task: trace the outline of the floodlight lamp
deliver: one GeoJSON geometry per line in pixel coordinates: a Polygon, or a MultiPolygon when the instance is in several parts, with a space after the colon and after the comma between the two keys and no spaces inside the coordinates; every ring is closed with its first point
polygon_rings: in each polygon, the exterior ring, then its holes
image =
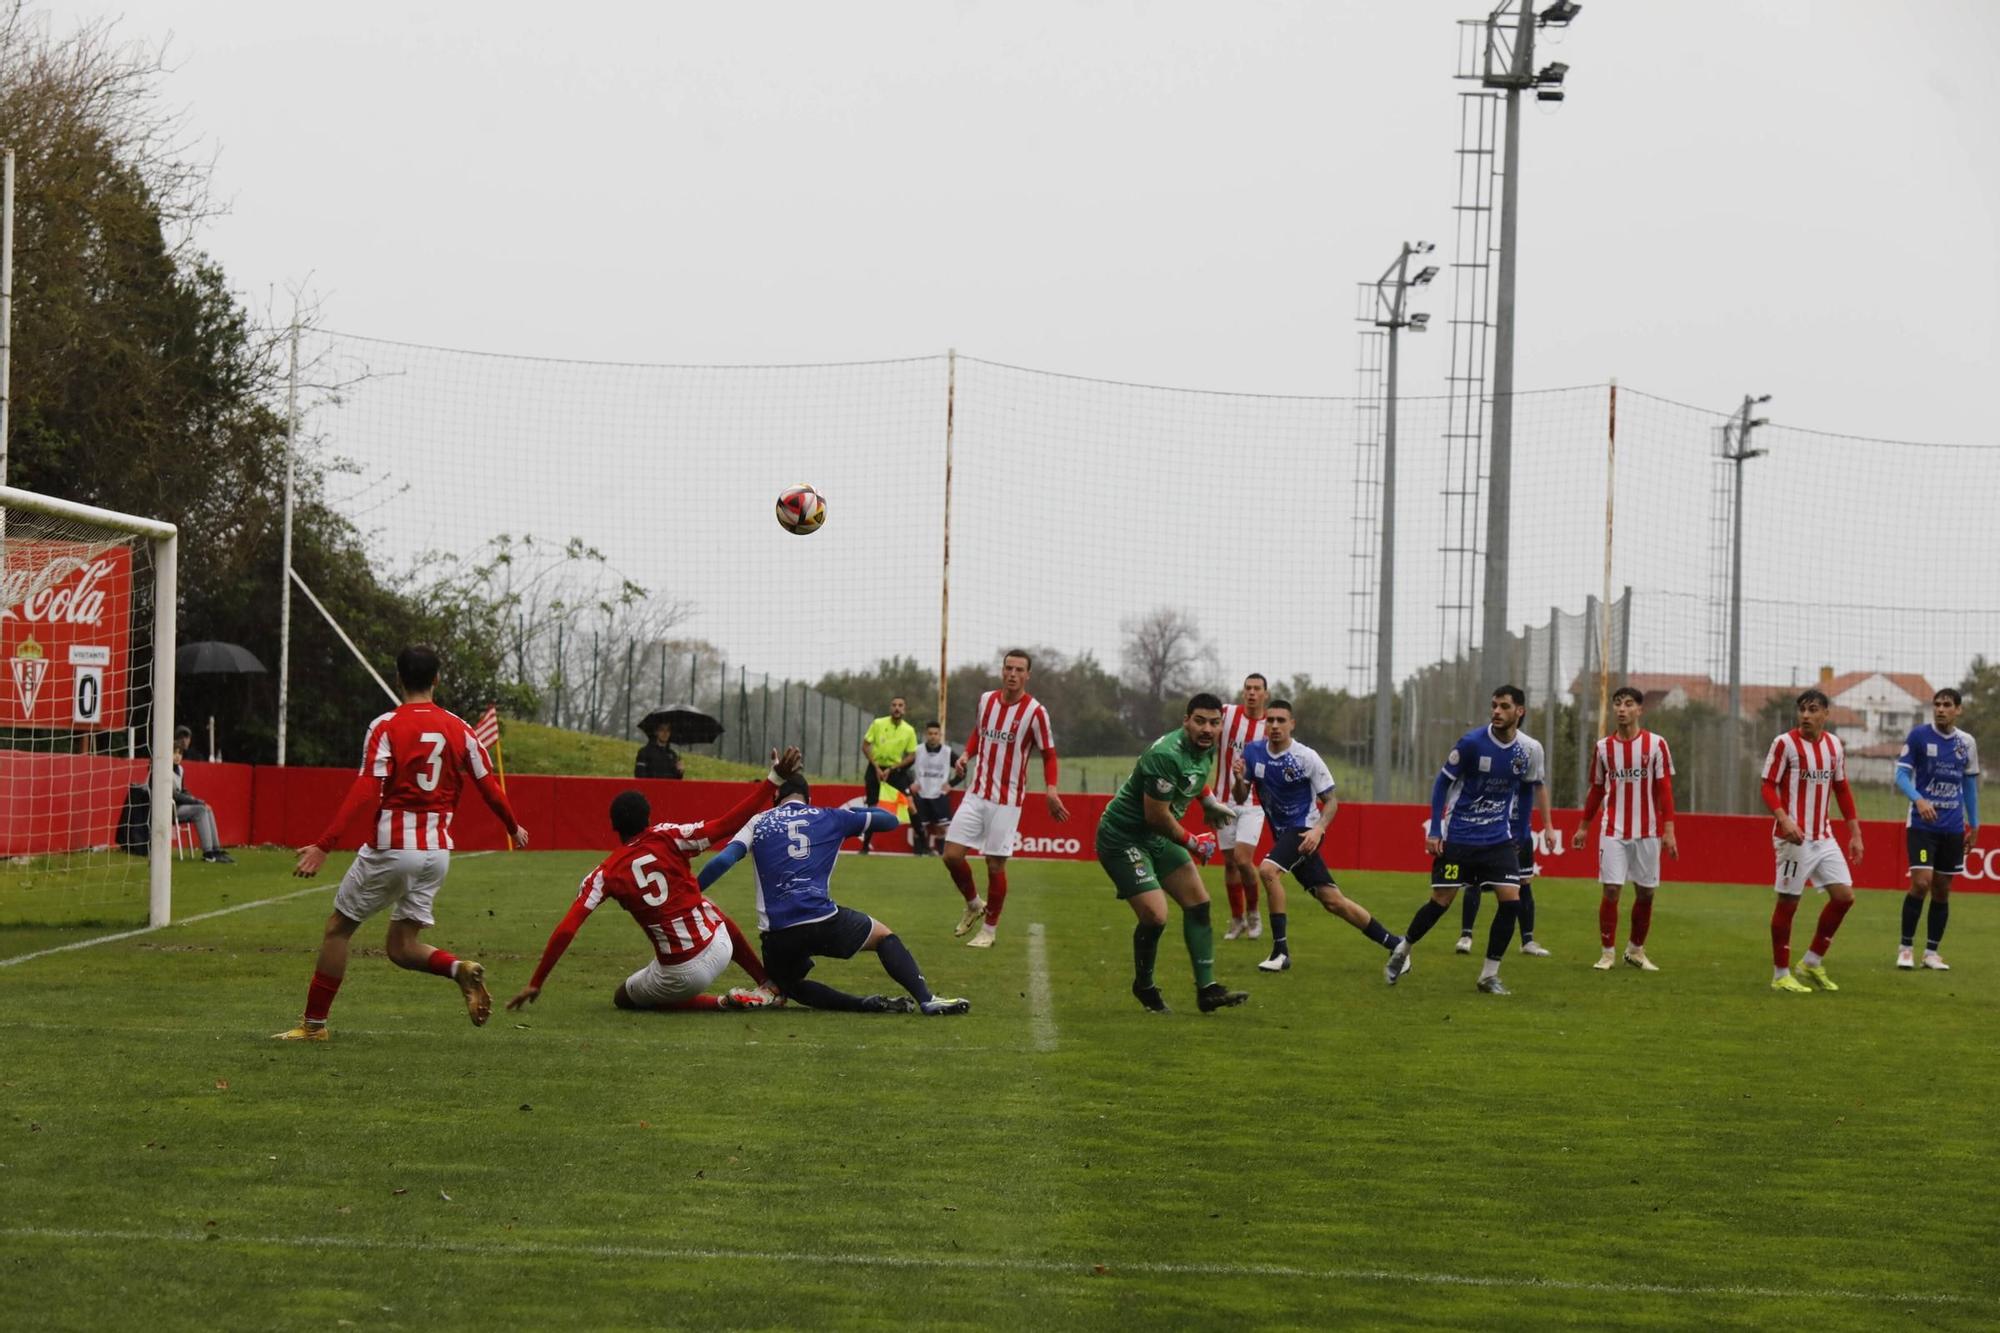
{"type": "Polygon", "coordinates": [[[1768,394],[1764,394],[1756,397],[1753,401],[1759,404],[1767,402],[1771,400],[1772,395],[1768,394]]]}
{"type": "Polygon", "coordinates": [[[1411,242],[1408,247],[1412,254],[1425,254],[1433,252],[1435,248],[1435,244],[1427,241],[1411,242]]]}
{"type": "Polygon", "coordinates": [[[1409,281],[1411,286],[1422,286],[1427,284],[1435,278],[1439,271],[1437,266],[1433,265],[1425,267],[1409,281]]]}
{"type": "Polygon", "coordinates": [[[1559,103],[1565,100],[1565,95],[1563,91],[1557,88],[1542,88],[1537,90],[1537,98],[1538,102],[1559,103]]]}
{"type": "Polygon", "coordinates": [[[1569,66],[1563,62],[1552,62],[1539,71],[1536,77],[1539,84],[1555,86],[1562,84],[1569,66]]]}
{"type": "Polygon", "coordinates": [[[1757,418],[1751,420],[1748,424],[1752,427],[1762,427],[1770,424],[1769,418],[1757,418]]]}
{"type": "Polygon", "coordinates": [[[1407,318],[1407,325],[1413,332],[1421,332],[1426,331],[1430,315],[1426,312],[1411,313],[1407,318]]]}
{"type": "Polygon", "coordinates": [[[1580,11],[1582,5],[1574,0],[1555,0],[1555,2],[1539,13],[1538,17],[1541,24],[1547,26],[1565,26],[1572,22],[1580,11]]]}

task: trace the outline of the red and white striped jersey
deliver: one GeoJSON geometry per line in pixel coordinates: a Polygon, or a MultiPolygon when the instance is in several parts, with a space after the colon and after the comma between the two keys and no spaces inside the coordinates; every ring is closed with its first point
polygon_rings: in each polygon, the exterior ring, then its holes
{"type": "Polygon", "coordinates": [[[688,858],[709,848],[716,839],[706,835],[711,831],[699,824],[658,824],[604,860],[580,885],[577,903],[586,915],[610,897],[628,912],[647,935],[661,964],[684,962],[704,949],[722,924],[721,913],[703,895],[688,858]]]}
{"type": "Polygon", "coordinates": [[[1007,703],[1001,690],[989,690],[980,696],[974,727],[967,742],[966,754],[976,766],[968,795],[1005,805],[1022,805],[1026,792],[1025,774],[1030,746],[1047,754],[1055,750],[1048,713],[1039,701],[1025,693],[1012,704],[1007,703]]]}
{"type": "Polygon", "coordinates": [[[1845,794],[1847,780],[1842,742],[1832,732],[1823,732],[1817,740],[1808,742],[1796,728],[1775,738],[1763,767],[1762,782],[1794,820],[1807,840],[1831,838],[1831,806],[1836,793],[1845,794]]]}
{"type": "Polygon", "coordinates": [[[1658,734],[1642,730],[1629,741],[1614,733],[1599,740],[1594,750],[1590,779],[1593,789],[1588,800],[1593,804],[1601,799],[1604,807],[1599,836],[1613,841],[1660,837],[1662,819],[1673,819],[1670,781],[1675,771],[1667,742],[1658,734]]]}
{"type": "MultiPolygon", "coordinates": [[[[1211,788],[1225,800],[1231,790],[1235,761],[1241,756],[1244,746],[1265,736],[1265,720],[1261,717],[1252,718],[1244,706],[1233,703],[1222,707],[1223,724],[1218,746],[1219,767],[1211,788]]],[[[1258,804],[1257,784],[1252,781],[1246,804],[1258,804]]]]}
{"type": "Polygon", "coordinates": [[[378,850],[451,850],[454,846],[451,833],[453,815],[467,778],[484,788],[490,804],[498,793],[488,754],[465,721],[433,702],[408,702],[378,717],[368,726],[361,775],[380,781],[379,802],[369,843],[378,850]]]}

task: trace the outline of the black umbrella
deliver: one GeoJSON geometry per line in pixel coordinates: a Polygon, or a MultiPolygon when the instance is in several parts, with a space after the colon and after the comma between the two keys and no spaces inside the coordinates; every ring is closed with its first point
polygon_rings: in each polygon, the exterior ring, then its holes
{"type": "Polygon", "coordinates": [[[687,704],[675,704],[653,711],[640,721],[638,729],[649,737],[662,722],[672,726],[672,740],[684,744],[701,744],[713,742],[722,735],[724,728],[717,719],[687,704]]]}
{"type": "Polygon", "coordinates": [[[218,641],[201,641],[180,646],[176,655],[176,670],[179,675],[214,674],[261,674],[266,672],[264,665],[248,650],[236,644],[218,641]]]}

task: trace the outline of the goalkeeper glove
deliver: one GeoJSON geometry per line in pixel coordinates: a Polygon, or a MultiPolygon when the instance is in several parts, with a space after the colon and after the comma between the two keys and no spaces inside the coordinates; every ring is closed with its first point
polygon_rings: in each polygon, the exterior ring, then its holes
{"type": "Polygon", "coordinates": [[[1218,851],[1218,840],[1210,831],[1197,834],[1190,834],[1185,840],[1185,845],[1198,863],[1205,865],[1218,851]]]}

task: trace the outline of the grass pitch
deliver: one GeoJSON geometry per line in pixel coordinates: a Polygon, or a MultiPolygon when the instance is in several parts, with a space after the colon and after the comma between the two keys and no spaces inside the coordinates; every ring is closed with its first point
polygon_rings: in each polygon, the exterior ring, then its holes
{"type": "MultiPolygon", "coordinates": [[[[1256,973],[1262,944],[1218,943],[1223,978],[1252,992],[1245,1008],[1198,1016],[1177,931],[1160,955],[1172,1016],[1146,1015],[1128,996],[1130,918],[1091,865],[1017,863],[1000,946],[980,954],[951,939],[958,904],[935,861],[848,858],[835,881],[840,899],[896,925],[941,993],[969,995],[974,1011],[958,1019],[808,1013],[653,1015],[614,1011],[609,992],[647,956],[641,935],[611,906],[587,926],[535,1007],[471,1029],[450,984],[387,965],[379,922],[366,926],[325,1047],[270,1043],[300,1006],[340,857],[314,890],[285,877],[288,854],[179,868],[179,914],[280,900],[158,932],[0,967],[0,1324],[10,1328],[563,1326],[1428,1327],[1991,1327],[2000,1287],[1991,1259],[2000,1206],[1988,1117],[2000,1094],[1993,1038],[2000,901],[1958,897],[1942,975],[1893,971],[1898,894],[1863,893],[1829,960],[1842,992],[1791,998],[1766,989],[1768,892],[1682,885],[1663,890],[1650,947],[1663,973],[1594,972],[1596,887],[1558,880],[1540,887],[1540,933],[1555,959],[1508,958],[1509,999],[1474,994],[1475,961],[1451,954],[1454,917],[1426,941],[1402,986],[1383,986],[1380,951],[1318,909],[1294,914],[1292,973],[1256,973]]],[[[488,962],[501,1000],[523,983],[590,856],[551,853],[461,857],[441,898],[436,943],[488,962]]],[[[1425,892],[1411,876],[1352,875],[1349,891],[1399,929],[1425,892]]],[[[0,934],[0,958],[90,936],[86,929],[16,929],[0,934]]],[[[866,956],[818,973],[852,990],[889,988],[866,956]]],[[[751,919],[741,872],[721,884],[725,907],[751,919]]]]}

